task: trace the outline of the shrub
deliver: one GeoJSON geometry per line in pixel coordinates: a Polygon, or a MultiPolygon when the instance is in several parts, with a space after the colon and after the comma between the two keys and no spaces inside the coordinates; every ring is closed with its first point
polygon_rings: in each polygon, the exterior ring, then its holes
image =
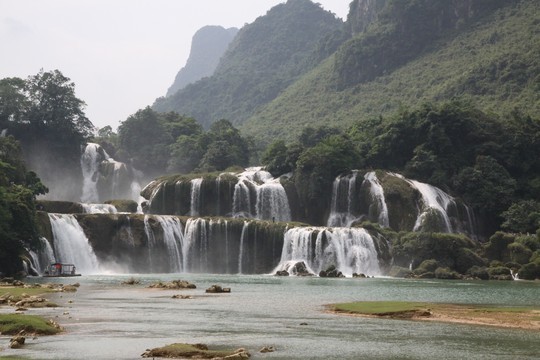
{"type": "Polygon", "coordinates": [[[532,252],[529,248],[522,244],[517,242],[515,242],[507,246],[510,253],[510,257],[511,261],[516,262],[520,264],[524,264],[529,262],[530,257],[532,256],[532,252]]]}
{"type": "Polygon", "coordinates": [[[440,267],[435,270],[435,277],[438,279],[462,279],[461,275],[454,271],[446,267],[440,267]]]}
{"type": "Polygon", "coordinates": [[[531,280],[540,279],[540,260],[536,260],[535,262],[532,262],[524,265],[519,269],[518,274],[519,278],[522,279],[527,280],[531,280]]]}
{"type": "Polygon", "coordinates": [[[467,274],[475,278],[477,278],[483,280],[487,280],[489,279],[489,275],[488,270],[486,267],[474,266],[467,271],[467,274]]]}

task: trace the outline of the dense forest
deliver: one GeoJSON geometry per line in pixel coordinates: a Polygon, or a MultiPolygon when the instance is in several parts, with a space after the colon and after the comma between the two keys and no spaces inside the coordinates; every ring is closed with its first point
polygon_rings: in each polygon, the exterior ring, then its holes
{"type": "Polygon", "coordinates": [[[80,195],[81,171],[80,156],[88,141],[99,143],[109,155],[142,172],[147,180],[169,174],[197,174],[228,171],[260,164],[282,181],[283,186],[295,188],[299,203],[316,210],[329,205],[333,179],[356,169],[387,170],[434,185],[471,206],[480,222],[480,242],[461,235],[430,233],[400,233],[381,229],[392,242],[396,266],[408,267],[402,260],[418,253],[414,271],[419,275],[447,267],[437,277],[453,277],[455,272],[481,278],[508,277],[509,269],[519,270],[522,278],[540,278],[540,130],[538,4],[533,1],[353,1],[345,24],[309,0],[289,0],[240,30],[221,59],[213,75],[191,84],[126,118],[115,131],[110,125],[96,130],[84,113],[84,102],[75,96],[75,85],[59,71],[41,72],[26,79],[12,78],[0,79],[0,270],[11,275],[23,269],[18,258],[25,255],[25,248],[37,247],[36,197],[44,194],[53,199],[73,199],[80,195]]]}

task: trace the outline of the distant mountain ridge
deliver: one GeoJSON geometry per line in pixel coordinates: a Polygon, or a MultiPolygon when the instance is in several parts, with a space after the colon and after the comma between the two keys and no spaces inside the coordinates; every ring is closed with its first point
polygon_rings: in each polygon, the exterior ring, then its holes
{"type": "Polygon", "coordinates": [[[168,90],[166,96],[170,96],[182,89],[189,84],[196,82],[204,77],[211,76],[218,65],[220,59],[238,32],[238,28],[232,28],[226,29],[220,26],[205,26],[197,31],[192,38],[191,49],[190,54],[185,66],[178,72],[173,83],[168,90]]]}
{"type": "Polygon", "coordinates": [[[162,112],[173,111],[193,117],[206,127],[220,119],[227,119],[238,126],[260,106],[272,100],[291,84],[316,65],[311,62],[312,56],[317,49],[317,45],[325,36],[342,28],[343,22],[332,14],[308,0],[290,0],[283,4],[277,5],[268,11],[266,15],[258,18],[251,24],[244,26],[239,32],[221,59],[217,68],[212,76],[191,84],[169,97],[157,99],[153,106],[155,110],[162,112]]]}

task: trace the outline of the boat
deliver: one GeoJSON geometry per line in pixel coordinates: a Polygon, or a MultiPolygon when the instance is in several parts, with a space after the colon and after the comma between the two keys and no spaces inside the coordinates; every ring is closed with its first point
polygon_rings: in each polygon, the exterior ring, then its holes
{"type": "Polygon", "coordinates": [[[43,275],[43,277],[68,277],[81,276],[81,274],[76,273],[76,268],[74,264],[53,263],[48,266],[43,275]]]}

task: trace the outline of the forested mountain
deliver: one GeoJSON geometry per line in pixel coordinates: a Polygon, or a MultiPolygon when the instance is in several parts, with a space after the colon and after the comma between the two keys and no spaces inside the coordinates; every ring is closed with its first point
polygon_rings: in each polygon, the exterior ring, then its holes
{"type": "Polygon", "coordinates": [[[388,115],[403,107],[414,107],[426,102],[448,100],[457,97],[469,99],[486,111],[505,115],[517,107],[526,114],[534,115],[540,112],[539,87],[540,66],[539,3],[531,0],[493,1],[482,0],[428,1],[355,0],[351,2],[347,22],[343,24],[308,0],[290,0],[285,4],[278,5],[253,23],[242,28],[223,57],[213,76],[199,81],[170,97],[158,99],[154,105],[156,112],[174,111],[193,117],[204,126],[223,118],[238,126],[244,134],[260,139],[265,143],[277,137],[290,141],[296,138],[306,126],[329,124],[345,128],[357,120],[388,115]]]}
{"type": "Polygon", "coordinates": [[[294,139],[306,125],[316,126],[330,123],[335,126],[346,127],[355,121],[393,113],[399,108],[459,97],[470,99],[485,111],[505,114],[517,107],[527,114],[534,115],[540,113],[540,38],[539,34],[540,4],[533,0],[511,1],[381,1],[357,0],[352,3],[346,29],[351,38],[343,43],[336,52],[323,63],[288,88],[260,111],[252,115],[241,127],[244,133],[267,139],[279,138],[294,139]]]}
{"type": "Polygon", "coordinates": [[[213,76],[201,80],[166,98],[159,98],[153,106],[154,110],[162,112],[174,111],[195,118],[207,129],[211,123],[221,119],[227,119],[236,125],[240,124],[260,106],[269,102],[316,65],[313,59],[318,57],[318,47],[321,40],[341,29],[343,25],[342,21],[309,0],[290,0],[286,3],[278,5],[270,10],[266,14],[240,30],[221,60],[213,76]]]}
{"type": "Polygon", "coordinates": [[[167,92],[167,96],[172,96],[179,90],[183,89],[187,85],[195,82],[205,77],[211,76],[218,65],[220,59],[239,30],[235,28],[226,29],[220,26],[205,26],[196,32],[192,39],[191,49],[190,54],[185,66],[178,72],[173,83],[167,92]]]}

